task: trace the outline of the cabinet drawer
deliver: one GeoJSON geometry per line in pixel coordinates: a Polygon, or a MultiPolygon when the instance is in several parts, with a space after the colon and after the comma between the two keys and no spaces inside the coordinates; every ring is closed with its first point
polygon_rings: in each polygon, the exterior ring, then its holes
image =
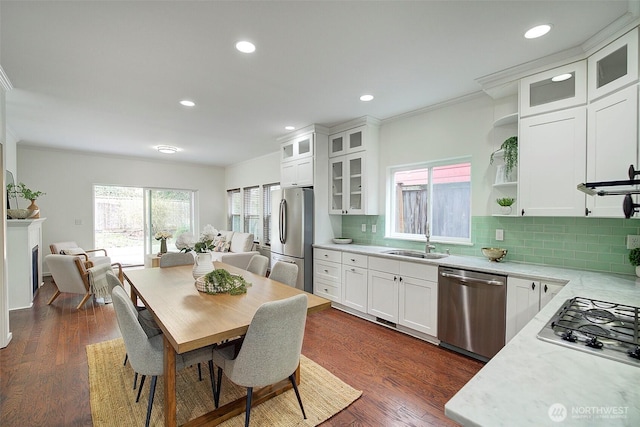
{"type": "Polygon", "coordinates": [[[400,262],[399,268],[399,272],[400,276],[404,276],[416,278],[434,282],[438,282],[438,268],[437,266],[411,262],[400,262]]]}
{"type": "Polygon", "coordinates": [[[342,252],[323,249],[314,249],[314,259],[322,260],[327,261],[341,263],[341,257],[342,252]]]}
{"type": "Polygon", "coordinates": [[[369,256],[368,263],[370,270],[374,270],[394,274],[399,274],[399,261],[391,259],[379,257],[369,256]]]}
{"type": "Polygon", "coordinates": [[[369,258],[365,255],[343,252],[342,255],[342,265],[349,265],[358,267],[367,268],[367,263],[368,265],[367,258],[369,258]]]}
{"type": "Polygon", "coordinates": [[[341,287],[327,282],[323,280],[317,280],[317,278],[314,282],[314,294],[318,295],[336,302],[340,302],[341,292],[341,287]]]}
{"type": "Polygon", "coordinates": [[[341,283],[341,265],[336,263],[324,262],[319,260],[315,260],[314,267],[314,277],[320,280],[335,284],[341,283]]]}

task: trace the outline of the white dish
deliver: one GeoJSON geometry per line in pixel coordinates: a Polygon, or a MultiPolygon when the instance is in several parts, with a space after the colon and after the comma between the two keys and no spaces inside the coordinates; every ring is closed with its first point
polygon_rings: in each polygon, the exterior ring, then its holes
{"type": "Polygon", "coordinates": [[[350,238],[332,238],[333,242],[337,244],[348,244],[352,243],[353,240],[350,238]]]}

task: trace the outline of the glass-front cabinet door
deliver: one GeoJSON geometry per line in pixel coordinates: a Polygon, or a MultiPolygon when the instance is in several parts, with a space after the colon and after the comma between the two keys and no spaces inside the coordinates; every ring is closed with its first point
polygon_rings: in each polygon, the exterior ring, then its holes
{"type": "Polygon", "coordinates": [[[363,210],[363,166],[364,161],[363,157],[358,154],[347,156],[348,166],[348,189],[347,196],[348,194],[347,213],[350,214],[360,214],[363,210]]]}
{"type": "Polygon", "coordinates": [[[367,126],[359,126],[359,127],[335,134],[329,136],[329,157],[335,157],[340,155],[344,155],[364,150],[366,149],[367,126]]]}
{"type": "Polygon", "coordinates": [[[520,82],[520,116],[524,117],[536,114],[549,112],[585,104],[587,98],[586,91],[587,71],[586,61],[580,61],[524,78],[520,82]]]}
{"type": "Polygon", "coordinates": [[[285,162],[288,161],[313,156],[313,134],[309,134],[281,143],[281,161],[285,162]]]}
{"type": "Polygon", "coordinates": [[[363,186],[365,159],[362,153],[355,153],[351,155],[342,156],[330,160],[330,214],[338,214],[342,215],[353,214],[364,214],[365,200],[366,195],[363,186]]]}
{"type": "Polygon", "coordinates": [[[342,133],[334,134],[329,137],[329,156],[334,157],[345,153],[345,134],[343,131],[342,133]]]}
{"type": "Polygon", "coordinates": [[[603,48],[588,58],[589,88],[589,99],[593,100],[623,87],[638,80],[638,29],[637,27],[603,48]]]}
{"type": "Polygon", "coordinates": [[[345,165],[343,156],[339,158],[333,159],[330,160],[330,214],[344,214],[344,206],[343,202],[344,196],[344,183],[343,181],[345,165]]]}

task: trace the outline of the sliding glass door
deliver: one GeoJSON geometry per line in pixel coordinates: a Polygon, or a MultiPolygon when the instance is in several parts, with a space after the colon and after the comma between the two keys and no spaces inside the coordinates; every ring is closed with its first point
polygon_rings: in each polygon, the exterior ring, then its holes
{"type": "Polygon", "coordinates": [[[166,240],[169,251],[178,251],[175,247],[175,237],[184,232],[194,232],[194,206],[195,192],[190,190],[162,189],[100,185],[94,185],[94,239],[97,248],[105,248],[114,262],[119,262],[125,265],[143,265],[146,254],[158,253],[160,249],[160,242],[153,237],[159,232],[168,232],[172,237],[166,240]]]}

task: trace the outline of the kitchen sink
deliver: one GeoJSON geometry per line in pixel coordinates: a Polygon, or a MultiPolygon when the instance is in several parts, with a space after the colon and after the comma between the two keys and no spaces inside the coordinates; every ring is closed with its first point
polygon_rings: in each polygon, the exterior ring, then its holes
{"type": "Polygon", "coordinates": [[[428,253],[416,251],[406,250],[389,250],[382,253],[393,255],[403,256],[415,258],[430,259],[439,259],[448,256],[447,254],[437,253],[428,253]]]}

